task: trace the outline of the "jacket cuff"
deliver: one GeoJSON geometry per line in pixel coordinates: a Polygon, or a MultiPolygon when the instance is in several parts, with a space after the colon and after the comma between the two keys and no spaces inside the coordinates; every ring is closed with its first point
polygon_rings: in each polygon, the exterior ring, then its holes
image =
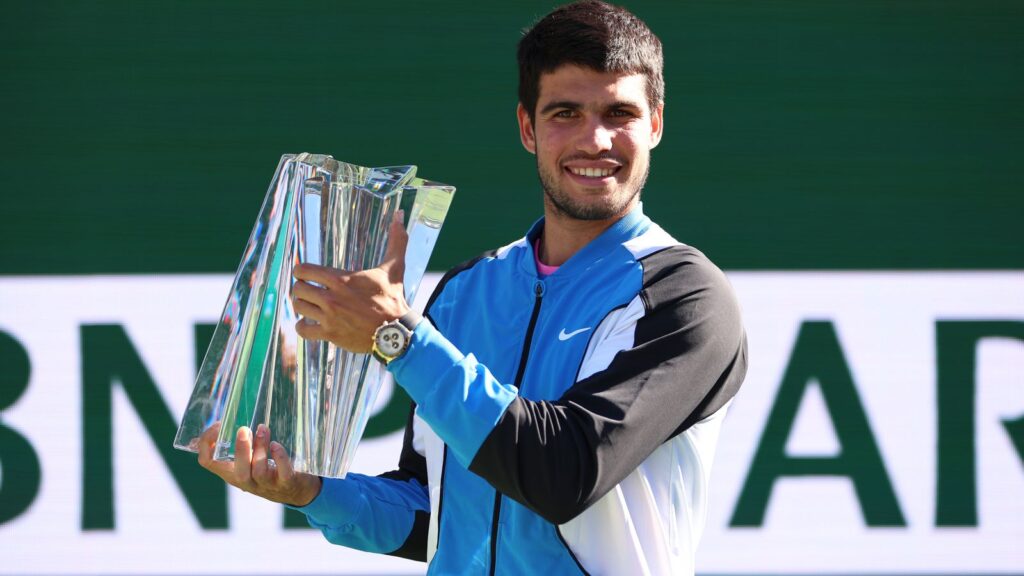
{"type": "Polygon", "coordinates": [[[466,357],[438,331],[427,318],[423,318],[414,329],[410,343],[405,353],[387,365],[387,369],[418,404],[434,389],[444,374],[466,357]]]}
{"type": "Polygon", "coordinates": [[[285,505],[288,507],[303,513],[310,520],[319,525],[327,525],[336,526],[351,523],[357,516],[360,497],[355,483],[333,478],[321,478],[321,491],[311,502],[304,506],[285,505]]]}

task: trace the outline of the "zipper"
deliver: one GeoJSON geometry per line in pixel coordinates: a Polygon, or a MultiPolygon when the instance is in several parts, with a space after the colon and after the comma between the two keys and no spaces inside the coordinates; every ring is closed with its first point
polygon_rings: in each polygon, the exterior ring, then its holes
{"type": "MultiPolygon", "coordinates": [[[[539,314],[544,292],[544,283],[538,279],[534,285],[535,301],[525,337],[524,345],[514,384],[518,389],[521,385],[531,346],[533,334],[539,314]]],[[[490,576],[494,576],[496,571],[496,563],[498,524],[501,508],[501,493],[496,490],[495,494],[493,514],[492,518],[490,576]]]]}
{"type": "Polygon", "coordinates": [[[490,576],[495,576],[496,568],[497,536],[498,534],[498,521],[500,513],[501,503],[501,494],[495,489],[495,496],[492,520],[491,543],[491,560],[489,572],[490,576]]]}

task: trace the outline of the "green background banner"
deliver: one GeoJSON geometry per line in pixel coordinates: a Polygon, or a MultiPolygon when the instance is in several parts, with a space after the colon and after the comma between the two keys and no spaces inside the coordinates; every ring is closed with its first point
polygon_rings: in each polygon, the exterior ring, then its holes
{"type": "MultiPolygon", "coordinates": [[[[431,268],[441,269],[519,236],[541,210],[533,159],[519,145],[514,118],[516,79],[514,51],[521,29],[552,7],[552,2],[66,2],[5,1],[0,22],[0,174],[0,275],[43,274],[233,272],[280,154],[309,150],[368,165],[417,163],[422,174],[460,188],[431,268]]],[[[1024,124],[1024,42],[1024,3],[1013,1],[793,1],[754,2],[638,2],[629,4],[662,37],[666,52],[666,137],[655,153],[646,196],[647,210],[679,239],[700,247],[725,269],[1024,269],[1021,239],[1024,124]]]]}

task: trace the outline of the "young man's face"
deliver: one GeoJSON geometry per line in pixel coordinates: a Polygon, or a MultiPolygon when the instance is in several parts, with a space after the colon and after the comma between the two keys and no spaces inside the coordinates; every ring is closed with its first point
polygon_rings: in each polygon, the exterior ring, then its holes
{"type": "Polygon", "coordinates": [[[620,217],[634,207],[648,172],[650,151],[661,140],[663,107],[651,110],[646,97],[646,81],[642,75],[602,72],[574,65],[565,65],[541,76],[535,118],[531,121],[528,112],[520,105],[517,112],[523,146],[537,156],[538,171],[545,191],[545,205],[556,214],[580,220],[602,220],[620,217]]]}

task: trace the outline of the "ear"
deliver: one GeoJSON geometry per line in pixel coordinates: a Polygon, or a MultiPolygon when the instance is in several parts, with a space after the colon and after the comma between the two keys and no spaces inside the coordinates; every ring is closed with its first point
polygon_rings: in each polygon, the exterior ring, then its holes
{"type": "Polygon", "coordinates": [[[656,147],[660,141],[663,133],[664,105],[663,103],[657,106],[651,113],[651,144],[650,149],[656,147]]]}
{"type": "Polygon", "coordinates": [[[536,154],[536,139],[533,124],[528,113],[522,104],[518,103],[516,111],[521,141],[525,149],[532,154],[536,154]]]}

